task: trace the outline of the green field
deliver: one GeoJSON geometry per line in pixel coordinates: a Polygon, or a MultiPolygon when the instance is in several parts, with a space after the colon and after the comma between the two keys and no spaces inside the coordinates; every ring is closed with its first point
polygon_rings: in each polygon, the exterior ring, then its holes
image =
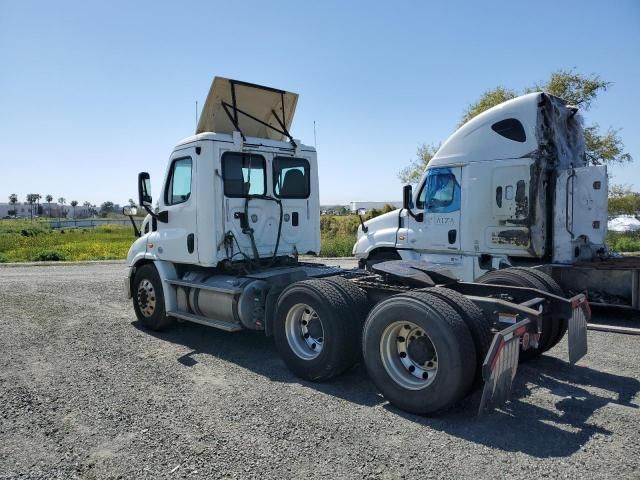
{"type": "MultiPolygon", "coordinates": [[[[68,229],[58,230],[49,228],[47,222],[6,220],[0,220],[0,263],[32,261],[75,261],[124,259],[131,244],[135,238],[131,226],[107,225],[94,228],[82,229],[68,229]]],[[[356,238],[356,233],[359,223],[358,216],[321,216],[321,256],[336,257],[350,257],[356,238]]],[[[609,232],[608,243],[611,250],[619,252],[640,252],[640,233],[625,233],[609,232]]]]}
{"type": "Polygon", "coordinates": [[[124,259],[131,244],[135,238],[131,227],[116,225],[106,225],[90,229],[50,229],[47,223],[34,221],[1,220],[0,225],[0,262],[47,261],[80,261],[93,260],[124,259]]]}

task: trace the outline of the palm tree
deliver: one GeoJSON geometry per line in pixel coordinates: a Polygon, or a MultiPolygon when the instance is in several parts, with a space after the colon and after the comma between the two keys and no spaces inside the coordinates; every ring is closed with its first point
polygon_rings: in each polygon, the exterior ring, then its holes
{"type": "Polygon", "coordinates": [[[63,209],[64,204],[66,201],[67,200],[63,197],[59,197],[58,200],[59,205],[60,203],[59,214],[59,219],[61,218],[61,214],[63,209]]]}
{"type": "Polygon", "coordinates": [[[78,201],[74,200],[69,204],[72,206],[73,210],[73,215],[74,221],[76,217],[75,212],[75,207],[78,205],[78,201]]]}
{"type": "Polygon", "coordinates": [[[51,215],[51,203],[53,199],[53,197],[51,194],[47,194],[45,198],[47,202],[48,206],[48,216],[50,219],[51,215]]]}
{"type": "Polygon", "coordinates": [[[39,215],[41,214],[39,201],[43,197],[39,194],[34,194],[35,198],[36,205],[36,214],[39,215]]]}
{"type": "Polygon", "coordinates": [[[17,194],[13,193],[9,195],[9,204],[12,206],[13,210],[13,216],[17,218],[17,208],[18,198],[17,194]]]}
{"type": "Polygon", "coordinates": [[[33,218],[33,206],[36,201],[36,196],[37,194],[30,193],[26,195],[27,203],[28,203],[30,208],[29,210],[30,212],[30,219],[32,222],[33,218]]]}
{"type": "Polygon", "coordinates": [[[92,216],[92,205],[89,201],[85,201],[84,203],[83,201],[83,206],[86,208],[87,216],[90,217],[92,216]]]}

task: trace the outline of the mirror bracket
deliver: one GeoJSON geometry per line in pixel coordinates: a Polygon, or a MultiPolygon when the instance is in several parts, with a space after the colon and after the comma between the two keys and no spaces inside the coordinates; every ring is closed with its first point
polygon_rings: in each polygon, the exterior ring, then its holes
{"type": "Polygon", "coordinates": [[[413,214],[412,208],[414,207],[412,197],[412,185],[405,185],[403,188],[403,209],[407,210],[408,214],[412,217],[418,222],[422,222],[424,219],[424,213],[413,214]]]}
{"type": "Polygon", "coordinates": [[[137,237],[141,237],[141,232],[138,228],[135,222],[131,213],[126,213],[126,208],[128,207],[123,207],[121,212],[129,218],[132,225],[134,231],[134,235],[137,237]]]}

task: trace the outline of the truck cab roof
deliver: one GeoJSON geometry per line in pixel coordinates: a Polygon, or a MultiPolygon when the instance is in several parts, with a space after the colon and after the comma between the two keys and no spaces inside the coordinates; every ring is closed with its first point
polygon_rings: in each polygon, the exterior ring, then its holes
{"type": "MultiPolygon", "coordinates": [[[[187,137],[179,141],[176,146],[176,149],[195,142],[202,141],[213,141],[230,143],[234,143],[234,135],[230,133],[203,132],[198,134],[187,137]]],[[[289,141],[275,140],[266,138],[252,137],[245,137],[244,146],[249,148],[262,147],[273,148],[283,150],[295,150],[295,148],[289,141]]],[[[296,139],[296,144],[300,150],[308,152],[315,152],[316,150],[313,146],[303,145],[296,139]]]]}
{"type": "Polygon", "coordinates": [[[558,167],[564,170],[570,166],[584,166],[584,140],[582,130],[582,120],[576,108],[568,105],[564,100],[543,92],[534,92],[502,103],[478,115],[463,125],[446,140],[429,164],[428,169],[476,162],[531,157],[548,145],[553,146],[558,167]]]}

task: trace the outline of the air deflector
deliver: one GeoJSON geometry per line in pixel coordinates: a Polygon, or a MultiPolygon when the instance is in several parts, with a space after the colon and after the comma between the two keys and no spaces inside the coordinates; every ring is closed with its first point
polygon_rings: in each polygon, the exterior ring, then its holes
{"type": "Polygon", "coordinates": [[[201,116],[196,129],[196,134],[205,132],[228,133],[239,131],[245,137],[252,137],[265,138],[279,141],[288,138],[292,140],[289,131],[293,118],[298,98],[298,94],[268,87],[221,77],[215,77],[204,105],[201,116]]]}

